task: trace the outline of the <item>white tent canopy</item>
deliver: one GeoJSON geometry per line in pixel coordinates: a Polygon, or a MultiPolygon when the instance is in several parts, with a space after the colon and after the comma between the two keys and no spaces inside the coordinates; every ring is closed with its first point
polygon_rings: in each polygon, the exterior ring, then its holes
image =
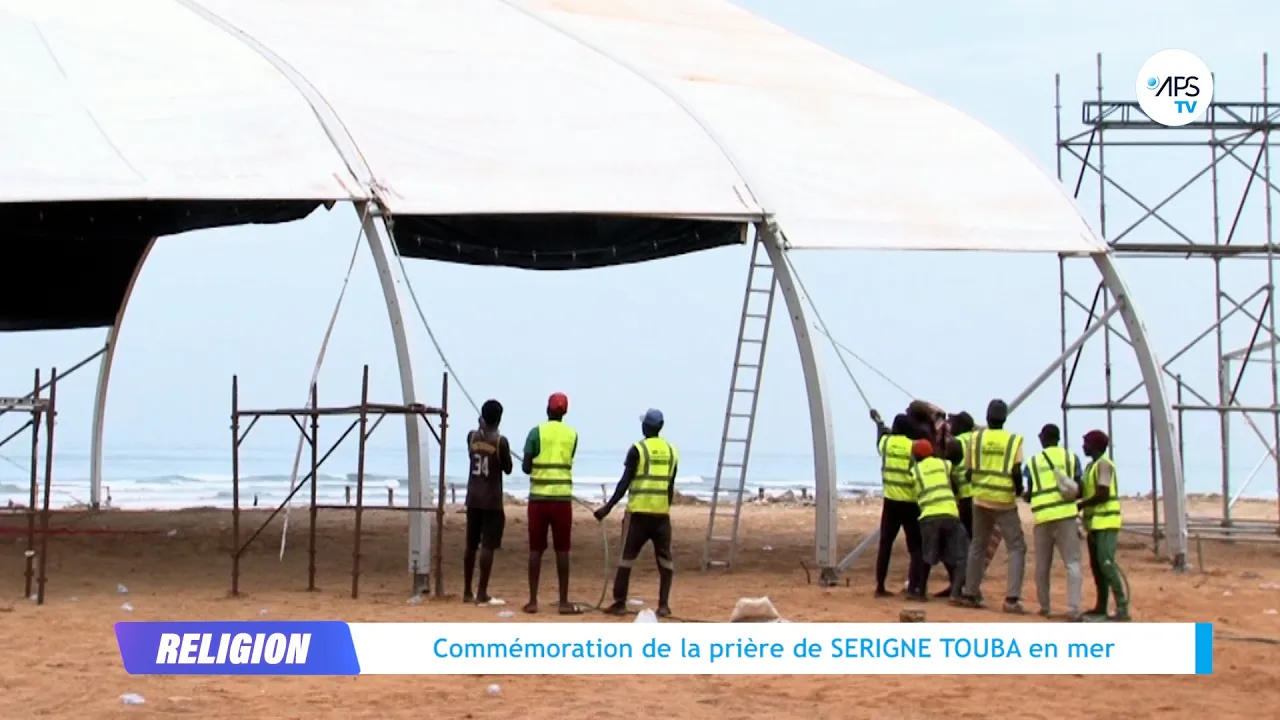
{"type": "MultiPolygon", "coordinates": [[[[1102,249],[1058,184],[998,134],[956,110],[719,0],[198,0],[199,6],[266,48],[307,82],[340,120],[392,214],[589,213],[756,219],[765,211],[780,220],[790,247],[1095,252],[1102,249]]],[[[0,0],[0,63],[13,70],[0,76],[0,202],[68,199],[363,198],[366,192],[337,153],[303,94],[256,49],[178,0],[0,0]]]]}
{"type": "MultiPolygon", "coordinates": [[[[757,223],[767,241],[800,346],[813,423],[820,565],[830,568],[835,539],[834,434],[804,309],[781,253],[785,249],[982,250],[1093,255],[1135,346],[1153,411],[1165,486],[1169,537],[1185,546],[1180,469],[1161,371],[1113,262],[1058,183],[1000,135],[957,110],[719,0],[0,0],[0,210],[5,204],[92,200],[347,200],[399,218],[487,215],[594,215],[757,223]]],[[[362,212],[392,320],[405,403],[414,401],[411,362],[386,235],[362,212]]],[[[109,337],[95,408],[94,481],[100,483],[102,420],[110,358],[124,304],[109,337]]],[[[412,420],[408,428],[411,502],[425,473],[412,420]]]]}

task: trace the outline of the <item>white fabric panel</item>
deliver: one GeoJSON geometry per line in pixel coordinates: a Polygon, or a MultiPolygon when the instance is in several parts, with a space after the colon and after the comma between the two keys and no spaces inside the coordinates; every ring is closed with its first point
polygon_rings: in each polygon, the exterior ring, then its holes
{"type": "Polygon", "coordinates": [[[521,213],[575,212],[752,218],[761,214],[734,169],[715,143],[681,107],[648,82],[511,6],[489,0],[203,0],[199,4],[263,43],[311,82],[342,120],[380,186],[390,211],[401,214],[521,213]]]}
{"type": "Polygon", "coordinates": [[[363,196],[304,99],[275,69],[240,43],[170,0],[0,0],[0,202],[115,199],[339,199],[363,196]]]}
{"type": "Polygon", "coordinates": [[[644,72],[679,96],[731,148],[742,173],[761,204],[776,217],[792,248],[840,248],[1096,252],[1103,249],[1059,184],[1029,158],[997,134],[961,112],[809,42],[723,0],[513,0],[644,72]]]}

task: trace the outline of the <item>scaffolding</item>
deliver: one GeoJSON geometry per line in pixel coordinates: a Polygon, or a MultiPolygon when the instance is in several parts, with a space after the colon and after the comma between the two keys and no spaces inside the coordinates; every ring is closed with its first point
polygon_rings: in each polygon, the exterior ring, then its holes
{"type": "MultiPolygon", "coordinates": [[[[1180,319],[1185,343],[1167,352],[1162,369],[1174,391],[1179,459],[1186,475],[1196,478],[1186,461],[1186,439],[1212,436],[1214,431],[1189,430],[1187,424],[1216,416],[1221,494],[1220,512],[1215,516],[1188,516],[1188,534],[1196,539],[1274,540],[1280,529],[1275,521],[1234,518],[1232,508],[1269,461],[1274,466],[1276,485],[1280,492],[1280,462],[1274,462],[1280,442],[1280,384],[1277,380],[1277,337],[1275,329],[1273,205],[1280,192],[1272,178],[1271,134],[1280,124],[1280,104],[1269,101],[1267,54],[1262,55],[1261,102],[1213,101],[1202,119],[1183,127],[1164,127],[1150,120],[1134,100],[1109,101],[1104,93],[1102,56],[1096,58],[1096,96],[1082,103],[1081,128],[1063,134],[1061,75],[1055,77],[1057,175],[1079,201],[1083,192],[1096,194],[1097,228],[1116,256],[1131,266],[1140,263],[1149,272],[1157,270],[1158,259],[1182,259],[1212,274],[1214,318],[1207,328],[1189,327],[1186,321],[1196,307],[1191,286],[1178,296],[1188,304],[1167,308],[1170,319],[1180,319]],[[1154,200],[1116,178],[1118,168],[1133,169],[1132,158],[1172,160],[1177,149],[1198,154],[1196,163],[1180,185],[1154,200]],[[1263,444],[1263,456],[1245,482],[1233,482],[1231,441],[1242,425],[1263,444]],[[1211,217],[1208,228],[1188,229],[1190,222],[1173,219],[1173,202],[1189,196],[1188,190],[1206,178],[1209,188],[1197,218],[1211,217]],[[1116,205],[1136,210],[1134,219],[1120,223],[1116,205]],[[1263,365],[1265,388],[1246,381],[1261,374],[1245,370],[1263,365]],[[1160,241],[1150,238],[1156,231],[1164,236],[1160,241]],[[1210,376],[1216,389],[1206,389],[1210,376]]],[[[1059,271],[1062,353],[1074,356],[1060,368],[1063,434],[1080,411],[1105,412],[1105,428],[1122,455],[1134,452],[1139,443],[1115,441],[1116,412],[1151,412],[1140,383],[1118,384],[1111,349],[1115,342],[1133,344],[1123,331],[1107,324],[1101,350],[1103,398],[1086,401],[1071,396],[1083,349],[1068,347],[1068,336],[1078,335],[1068,315],[1084,313],[1084,328],[1107,323],[1111,301],[1101,284],[1088,284],[1092,300],[1074,284],[1071,269],[1078,259],[1059,255],[1059,271]]],[[[1152,514],[1150,523],[1126,523],[1126,529],[1148,535],[1158,555],[1162,539],[1154,429],[1149,436],[1152,514]]]]}
{"type": "Polygon", "coordinates": [[[15,508],[25,521],[24,576],[24,598],[31,598],[38,605],[44,605],[47,577],[48,543],[52,510],[50,504],[52,474],[54,429],[56,417],[56,395],[59,376],[56,368],[51,371],[49,382],[42,384],[40,370],[34,371],[33,391],[21,397],[0,397],[0,414],[23,411],[29,415],[25,422],[0,440],[0,448],[30,429],[30,457],[28,502],[25,507],[15,508]],[[41,486],[41,429],[44,430],[43,477],[41,486]],[[42,397],[42,392],[47,389],[49,394],[42,397]]]}
{"type": "MultiPolygon", "coordinates": [[[[443,528],[445,513],[445,493],[448,402],[448,373],[443,374],[440,408],[419,404],[398,405],[369,402],[369,367],[363,367],[360,404],[354,406],[322,407],[318,404],[318,389],[314,382],[311,387],[310,406],[306,408],[242,409],[239,402],[238,376],[233,376],[231,394],[232,470],[232,543],[231,596],[240,595],[241,559],[251,545],[304,487],[309,488],[308,571],[307,591],[316,592],[318,510],[345,510],[354,512],[351,588],[351,599],[359,598],[359,586],[363,513],[368,510],[434,514],[434,541],[430,574],[434,579],[434,596],[443,598],[443,528]],[[439,455],[439,474],[434,506],[418,506],[411,492],[409,504],[404,506],[364,506],[365,466],[368,439],[387,416],[411,416],[421,418],[438,443],[439,455]],[[297,427],[310,451],[310,468],[281,503],[274,508],[247,540],[241,543],[240,465],[240,447],[257,422],[264,417],[288,417],[297,427]],[[353,431],[358,431],[355,505],[319,504],[317,480],[320,468],[353,431]],[[322,455],[320,448],[319,419],[323,416],[352,416],[357,416],[322,455]],[[241,420],[248,418],[248,425],[241,431],[241,420]],[[433,427],[431,417],[439,418],[433,427]]],[[[415,580],[414,593],[420,592],[415,580]]]]}

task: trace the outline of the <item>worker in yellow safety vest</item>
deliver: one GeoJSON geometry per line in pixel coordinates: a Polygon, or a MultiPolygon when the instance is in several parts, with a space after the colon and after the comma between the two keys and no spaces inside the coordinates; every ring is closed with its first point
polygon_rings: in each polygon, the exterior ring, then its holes
{"type": "Polygon", "coordinates": [[[920,580],[920,588],[922,595],[927,589],[928,578],[932,567],[940,562],[947,568],[950,580],[949,591],[952,600],[958,602],[964,585],[965,557],[968,550],[968,537],[959,519],[959,511],[950,461],[934,457],[934,448],[928,440],[913,441],[912,447],[913,465],[911,471],[916,486],[917,502],[920,509],[920,528],[922,540],[922,562],[924,566],[920,580]]]}
{"type": "Polygon", "coordinates": [[[1066,567],[1067,579],[1067,622],[1079,622],[1082,618],[1080,610],[1082,586],[1080,538],[1076,526],[1077,511],[1076,503],[1082,481],[1080,461],[1074,454],[1059,446],[1061,434],[1057,424],[1045,424],[1038,435],[1043,450],[1031,458],[1024,471],[1027,497],[1034,517],[1035,579],[1040,616],[1051,617],[1050,590],[1053,559],[1056,550],[1066,567]],[[1070,492],[1063,496],[1064,484],[1070,492]]]}
{"type": "Polygon", "coordinates": [[[659,436],[664,424],[664,417],[660,410],[650,408],[641,419],[642,440],[632,445],[625,456],[623,473],[611,499],[593,514],[601,522],[626,493],[628,511],[627,532],[613,588],[613,603],[605,612],[616,615],[626,615],[630,575],[634,563],[646,543],[652,542],[659,575],[659,596],[656,614],[660,617],[670,617],[669,598],[673,580],[672,531],[669,512],[674,496],[674,487],[678,466],[678,454],[674,446],[659,436]]]}
{"type": "Polygon", "coordinates": [[[970,482],[974,490],[973,534],[967,559],[966,584],[962,599],[964,605],[979,607],[983,606],[981,587],[986,568],[986,549],[994,530],[998,528],[1005,543],[1009,566],[1003,610],[1009,613],[1024,613],[1021,594],[1025,569],[1026,546],[1016,502],[1023,493],[1022,454],[1023,437],[1004,429],[1009,407],[1003,400],[995,399],[989,403],[986,415],[987,427],[974,432],[970,439],[969,451],[966,455],[970,482]]]}
{"type": "Polygon", "coordinates": [[[1092,460],[1084,474],[1084,484],[1079,507],[1083,512],[1085,525],[1088,532],[1088,549],[1097,598],[1096,606],[1086,614],[1086,620],[1130,621],[1129,604],[1123,574],[1117,563],[1118,534],[1122,526],[1122,520],[1118,474],[1114,464],[1108,454],[1109,437],[1101,430],[1092,430],[1083,437],[1083,451],[1092,460]],[[1108,619],[1107,615],[1109,594],[1115,597],[1116,613],[1108,619]]]}
{"type": "Polygon", "coordinates": [[[525,441],[522,469],[530,477],[530,494],[527,508],[530,552],[528,569],[529,601],[522,610],[527,613],[538,613],[538,588],[543,554],[548,547],[547,534],[551,534],[555,553],[559,590],[559,613],[576,615],[580,610],[568,601],[572,521],[572,470],[578,439],[577,432],[563,421],[568,409],[568,400],[565,394],[558,392],[550,395],[547,406],[547,421],[532,429],[525,441]]]}
{"type": "Polygon", "coordinates": [[[957,499],[960,518],[967,535],[972,536],[972,523],[973,489],[968,477],[968,468],[963,458],[975,428],[975,423],[972,416],[967,411],[953,414],[949,419],[950,431],[953,438],[959,442],[961,450],[961,461],[953,464],[952,471],[957,489],[957,499]]]}
{"type": "Polygon", "coordinates": [[[892,428],[886,427],[877,411],[871,410],[871,416],[878,429],[877,447],[881,462],[881,477],[883,492],[875,581],[875,597],[882,598],[894,595],[885,585],[893,548],[900,530],[904,532],[909,556],[908,583],[907,594],[910,599],[924,599],[924,590],[920,583],[923,572],[919,518],[920,509],[916,502],[916,486],[911,474],[912,458],[912,439],[907,415],[901,413],[895,417],[892,428]]]}

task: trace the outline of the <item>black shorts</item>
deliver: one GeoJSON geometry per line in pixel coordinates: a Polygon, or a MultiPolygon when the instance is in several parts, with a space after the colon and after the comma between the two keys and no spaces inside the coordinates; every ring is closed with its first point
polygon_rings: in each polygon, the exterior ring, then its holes
{"type": "Polygon", "coordinates": [[[484,509],[467,507],[466,512],[466,549],[471,550],[481,547],[492,550],[500,549],[505,526],[505,512],[501,509],[484,509]]]}
{"type": "Polygon", "coordinates": [[[661,562],[670,563],[672,559],[672,530],[669,515],[663,515],[640,513],[630,513],[627,522],[627,533],[621,558],[628,561],[635,560],[647,542],[652,542],[656,558],[661,562]]]}

